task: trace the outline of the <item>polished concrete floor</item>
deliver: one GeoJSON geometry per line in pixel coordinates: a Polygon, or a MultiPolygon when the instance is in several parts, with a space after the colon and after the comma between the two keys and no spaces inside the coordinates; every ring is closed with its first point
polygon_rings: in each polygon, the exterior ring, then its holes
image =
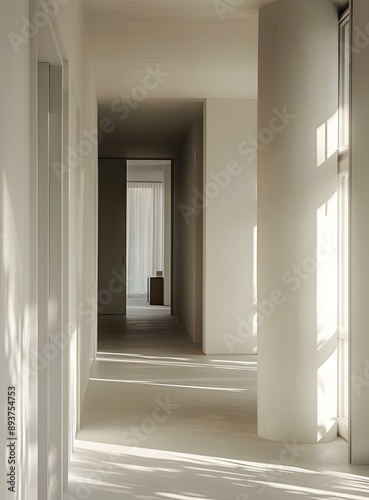
{"type": "Polygon", "coordinates": [[[259,438],[256,433],[256,384],[257,356],[204,356],[199,347],[193,344],[165,307],[147,307],[144,301],[132,301],[126,317],[113,317],[100,319],[99,354],[93,366],[70,471],[70,498],[101,500],[135,499],[212,500],[286,499],[355,500],[369,498],[369,466],[353,466],[347,464],[347,443],[341,439],[325,444],[303,446],[272,442],[259,438]]]}

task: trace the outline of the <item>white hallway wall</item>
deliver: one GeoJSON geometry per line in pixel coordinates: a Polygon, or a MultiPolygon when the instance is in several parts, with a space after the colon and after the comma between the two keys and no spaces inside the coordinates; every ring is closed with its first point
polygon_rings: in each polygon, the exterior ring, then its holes
{"type": "Polygon", "coordinates": [[[173,167],[173,288],[173,303],[172,312],[195,343],[202,343],[202,324],[201,315],[202,289],[201,285],[202,273],[202,211],[194,208],[194,192],[202,188],[198,183],[203,171],[202,151],[203,133],[203,110],[201,109],[198,113],[178,149],[175,155],[173,167]],[[197,281],[200,276],[200,283],[197,281]]]}
{"type": "MultiPolygon", "coordinates": [[[[0,358],[2,383],[0,389],[2,401],[6,401],[8,385],[16,386],[17,396],[17,426],[19,438],[17,453],[17,488],[10,498],[35,500],[39,498],[37,490],[37,338],[37,227],[36,180],[37,158],[36,154],[37,38],[43,28],[36,28],[34,36],[26,38],[22,29],[25,19],[31,19],[38,5],[36,0],[20,0],[20,2],[2,4],[0,20],[1,43],[0,56],[5,77],[1,80],[0,113],[0,146],[2,153],[0,168],[0,241],[1,277],[0,306],[1,328],[0,358]],[[23,41],[15,51],[7,36],[10,32],[23,37],[23,41]]],[[[78,407],[82,404],[87,386],[90,363],[94,355],[96,319],[87,300],[96,296],[96,185],[97,147],[91,141],[87,153],[77,156],[77,165],[69,164],[70,206],[64,214],[69,216],[69,251],[66,259],[70,273],[69,314],[62,330],[66,337],[73,330],[80,351],[80,389],[78,407]],[[75,279],[72,273],[78,269],[75,279]]],[[[77,152],[84,132],[97,129],[96,98],[84,27],[84,15],[82,1],[58,2],[58,13],[49,19],[63,59],[69,61],[69,142],[72,149],[77,152]]],[[[6,477],[3,473],[0,478],[0,498],[8,498],[6,477]]],[[[4,452],[0,458],[1,471],[7,470],[4,452]]],[[[6,429],[5,412],[1,417],[2,428],[6,429]]],[[[1,447],[5,450],[4,436],[2,432],[1,447]]]]}
{"type": "Polygon", "coordinates": [[[0,260],[1,264],[0,311],[1,334],[0,339],[0,393],[2,408],[6,408],[8,386],[15,386],[17,407],[16,412],[18,433],[22,428],[22,442],[17,448],[17,478],[23,482],[17,484],[17,492],[13,494],[7,490],[6,473],[9,467],[6,461],[7,415],[3,409],[0,415],[1,428],[0,445],[1,449],[0,458],[0,496],[5,499],[9,498],[37,500],[35,466],[37,449],[35,445],[37,424],[35,402],[37,382],[37,374],[30,371],[31,362],[30,355],[36,347],[37,326],[34,315],[35,306],[34,299],[35,288],[32,282],[36,253],[30,253],[32,237],[30,232],[31,224],[30,203],[30,180],[35,158],[34,144],[31,144],[31,91],[35,92],[35,87],[30,88],[31,60],[33,54],[28,43],[17,55],[7,38],[9,32],[19,32],[21,16],[28,17],[29,5],[28,0],[19,1],[2,3],[0,19],[0,58],[2,69],[0,100],[0,148],[1,152],[0,171],[0,260]]]}
{"type": "MultiPolygon", "coordinates": [[[[97,325],[96,305],[97,283],[97,144],[95,137],[97,128],[97,104],[94,78],[85,29],[85,17],[82,0],[65,2],[61,5],[57,15],[50,19],[56,43],[64,60],[68,62],[69,83],[68,94],[68,125],[66,141],[63,152],[63,163],[65,167],[62,174],[64,186],[68,189],[64,207],[64,229],[69,232],[62,237],[68,238],[64,262],[65,266],[64,274],[68,282],[67,305],[68,311],[64,315],[63,334],[68,340],[65,356],[69,356],[69,366],[65,362],[64,383],[68,386],[64,392],[65,420],[68,414],[68,426],[64,423],[64,434],[66,453],[64,466],[70,457],[74,434],[79,426],[79,416],[85,397],[89,376],[90,367],[96,353],[97,325]],[[67,446],[67,430],[70,434],[67,446]]],[[[66,474],[63,481],[66,488],[67,480],[66,474]]]]}
{"type": "Polygon", "coordinates": [[[352,51],[351,72],[352,83],[351,94],[351,103],[352,109],[351,122],[351,144],[350,173],[351,181],[350,222],[351,226],[350,259],[351,270],[350,283],[350,356],[350,417],[349,421],[350,431],[350,459],[353,464],[369,464],[369,436],[368,431],[369,393],[368,389],[369,379],[369,345],[367,307],[369,269],[367,255],[367,251],[369,240],[367,217],[369,207],[368,190],[369,175],[368,168],[368,125],[369,103],[367,97],[367,91],[369,79],[369,52],[367,47],[363,50],[358,50],[359,44],[359,33],[367,32],[369,21],[368,3],[364,0],[353,0],[351,4],[351,24],[354,35],[354,46],[356,50],[352,51]]]}
{"type": "Polygon", "coordinates": [[[72,153],[76,152],[77,162],[70,158],[69,175],[71,192],[69,217],[70,225],[70,263],[71,267],[70,278],[70,324],[75,324],[79,348],[80,398],[80,406],[82,406],[88,382],[90,366],[95,354],[97,320],[93,305],[96,301],[97,285],[97,174],[98,157],[96,142],[91,138],[97,130],[97,104],[93,73],[86,35],[83,1],[69,2],[61,7],[56,20],[56,29],[59,33],[59,39],[62,46],[63,56],[69,63],[70,94],[71,98],[69,115],[70,125],[69,139],[72,153]]]}
{"type": "Polygon", "coordinates": [[[251,327],[255,311],[256,291],[253,286],[256,278],[254,274],[254,239],[256,235],[256,151],[249,143],[249,137],[255,137],[257,128],[257,100],[210,99],[206,101],[204,146],[205,150],[204,179],[204,191],[207,197],[207,205],[204,211],[204,350],[205,354],[256,354],[256,336],[251,327]]]}

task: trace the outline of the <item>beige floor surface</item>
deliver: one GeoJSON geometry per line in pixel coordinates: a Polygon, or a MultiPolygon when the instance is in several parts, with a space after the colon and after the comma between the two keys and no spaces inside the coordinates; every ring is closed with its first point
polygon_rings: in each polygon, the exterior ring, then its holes
{"type": "Polygon", "coordinates": [[[247,500],[251,499],[276,500],[360,500],[369,497],[369,467],[347,465],[347,443],[338,437],[333,443],[299,446],[272,442],[259,438],[256,433],[256,390],[257,356],[204,356],[199,347],[192,343],[167,308],[147,306],[144,300],[131,300],[127,317],[114,317],[101,319],[99,333],[99,355],[92,368],[83,414],[70,469],[70,499],[100,500],[136,499],[211,500],[247,500]]]}

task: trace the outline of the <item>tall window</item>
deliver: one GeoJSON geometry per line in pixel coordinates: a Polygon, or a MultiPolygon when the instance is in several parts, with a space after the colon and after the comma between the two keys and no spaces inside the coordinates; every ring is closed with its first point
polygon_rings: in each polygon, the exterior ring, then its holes
{"type": "Polygon", "coordinates": [[[146,296],[147,288],[147,277],[156,274],[156,271],[163,271],[163,223],[164,219],[163,202],[163,186],[161,182],[127,182],[127,247],[128,297],[142,297],[146,296]]]}
{"type": "Polygon", "coordinates": [[[349,330],[348,315],[348,245],[349,225],[348,206],[349,194],[348,171],[344,171],[339,174],[339,289],[338,312],[338,388],[339,392],[338,403],[339,403],[338,414],[341,421],[341,425],[346,426],[348,422],[348,334],[349,330]]]}
{"type": "Polygon", "coordinates": [[[350,40],[349,17],[347,12],[340,21],[340,59],[339,64],[340,70],[339,87],[340,85],[339,94],[339,147],[340,151],[344,151],[348,149],[349,145],[349,113],[350,89],[349,70],[350,40]]]}
{"type": "Polygon", "coordinates": [[[350,89],[349,71],[350,51],[349,34],[350,30],[348,12],[340,20],[340,55],[339,120],[339,149],[338,164],[339,186],[339,285],[338,308],[338,430],[342,437],[348,440],[348,360],[349,318],[348,295],[348,284],[349,274],[348,270],[349,228],[349,131],[350,89]]]}

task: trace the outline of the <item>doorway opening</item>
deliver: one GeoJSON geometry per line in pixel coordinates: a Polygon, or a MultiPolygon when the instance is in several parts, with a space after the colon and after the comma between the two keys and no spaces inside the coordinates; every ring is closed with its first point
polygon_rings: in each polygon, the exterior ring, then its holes
{"type": "MultiPolygon", "coordinates": [[[[164,122],[161,114],[155,119],[156,127],[152,137],[157,137],[155,149],[151,142],[144,144],[147,133],[147,112],[152,116],[154,111],[150,107],[141,117],[139,109],[135,115],[140,125],[127,123],[123,131],[118,120],[113,123],[116,127],[115,142],[110,138],[99,146],[98,185],[98,343],[97,354],[102,351],[109,352],[116,341],[115,350],[128,349],[128,335],[125,323],[129,322],[131,329],[137,326],[133,321],[141,315],[154,314],[157,321],[159,312],[162,316],[162,331],[166,322],[180,324],[187,341],[194,343],[198,349],[202,349],[203,267],[203,209],[198,203],[203,191],[204,122],[202,102],[185,102],[180,109],[164,106],[163,111],[176,134],[168,133],[156,124],[164,122]],[[136,206],[142,201],[144,191],[152,200],[142,211],[147,216],[138,217],[136,206]],[[144,237],[127,216],[129,210],[145,229],[144,237]],[[163,216],[157,216],[153,221],[153,212],[157,211],[159,198],[163,207],[163,216]],[[161,245],[154,241],[154,234],[162,234],[158,239],[161,245]],[[150,240],[151,254],[143,240],[150,240]],[[132,137],[135,130],[136,143],[128,139],[132,137]]],[[[114,119],[104,107],[99,107],[99,119],[109,116],[114,119]]],[[[142,329],[149,331],[152,325],[146,316],[142,329]]],[[[174,339],[168,335],[166,339],[170,342],[174,339]]],[[[133,335],[134,342],[139,338],[133,335]]]]}
{"type": "Polygon", "coordinates": [[[127,315],[140,316],[146,316],[152,314],[171,314],[171,164],[171,160],[127,160],[127,188],[126,197],[127,201],[126,220],[126,273],[127,315]]]}
{"type": "Polygon", "coordinates": [[[128,354],[144,354],[150,352],[153,345],[162,352],[175,349],[178,343],[182,344],[184,338],[191,342],[172,314],[172,160],[129,160],[121,158],[99,158],[99,309],[97,359],[107,355],[128,354]]]}

